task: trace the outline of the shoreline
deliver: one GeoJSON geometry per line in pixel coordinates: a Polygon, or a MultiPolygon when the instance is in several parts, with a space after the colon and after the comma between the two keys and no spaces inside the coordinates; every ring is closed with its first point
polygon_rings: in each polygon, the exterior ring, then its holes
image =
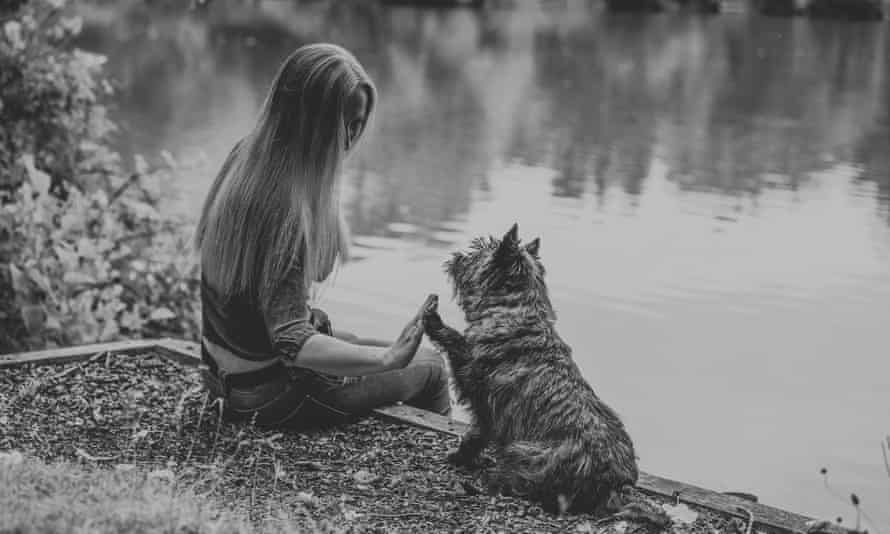
{"type": "MultiPolygon", "coordinates": [[[[285,435],[285,439],[292,439],[310,449],[318,445],[311,442],[314,434],[322,445],[330,443],[331,436],[340,436],[336,439],[347,443],[364,435],[370,445],[369,450],[386,450],[390,452],[394,448],[406,447],[419,457],[414,461],[422,463],[413,467],[426,474],[426,468],[431,468],[435,475],[437,484],[444,485],[441,491],[452,496],[481,497],[480,501],[489,502],[487,496],[468,495],[473,492],[460,482],[461,478],[444,460],[444,452],[466,428],[466,423],[406,406],[398,405],[375,410],[373,417],[345,427],[322,431],[321,437],[313,431],[305,435],[285,435]],[[404,429],[404,436],[411,436],[406,443],[397,429],[404,429]],[[384,447],[380,447],[381,442],[387,443],[384,447]]],[[[41,380],[48,384],[59,380],[58,376],[63,374],[67,383],[69,377],[82,376],[89,378],[90,373],[84,370],[91,365],[99,385],[114,379],[102,376],[110,366],[120,365],[126,367],[126,373],[154,372],[164,368],[170,377],[170,367],[181,369],[194,368],[200,361],[197,357],[197,344],[169,339],[153,341],[130,341],[51,350],[13,355],[0,355],[0,383],[22,373],[36,374],[39,379],[33,385],[33,401],[37,402],[41,380]]],[[[745,519],[752,519],[752,527],[758,532],[804,532],[811,519],[791,512],[763,505],[744,498],[716,492],[648,474],[642,473],[636,489],[657,505],[686,505],[697,511],[709,525],[718,522],[726,523],[717,532],[731,532],[726,525],[746,523],[745,519]]],[[[184,440],[183,428],[189,427],[187,419],[197,420],[196,428],[203,428],[213,416],[204,416],[208,401],[204,398],[204,407],[198,412],[198,397],[204,397],[194,372],[188,370],[183,376],[191,376],[186,383],[179,384],[179,389],[165,390],[176,379],[151,380],[162,391],[154,402],[172,403],[169,411],[178,418],[175,422],[159,420],[154,423],[161,433],[173,431],[169,427],[175,427],[178,436],[184,440]],[[189,415],[189,409],[197,411],[189,415]],[[170,397],[177,397],[175,403],[170,397]]],[[[504,526],[514,520],[531,521],[528,510],[534,507],[515,499],[499,497],[491,500],[504,526]],[[508,505],[509,510],[497,508],[496,500],[502,507],[508,505]]],[[[126,443],[120,436],[109,438],[101,442],[106,450],[92,450],[73,455],[71,451],[57,456],[45,455],[41,458],[47,460],[66,459],[103,458],[115,455],[113,442],[126,443]]],[[[152,461],[167,455],[168,464],[174,451],[182,457],[182,442],[164,445],[161,451],[153,451],[146,460],[152,461]]],[[[207,465],[217,465],[219,460],[214,456],[223,423],[220,419],[216,424],[216,435],[207,465]]],[[[598,519],[581,517],[569,519],[549,517],[545,521],[571,521],[575,526],[598,519]]],[[[226,423],[230,437],[242,435],[247,429],[236,429],[238,423],[226,423]]],[[[33,452],[27,448],[0,441],[0,449],[24,450],[27,455],[33,452]]],[[[184,461],[174,462],[188,474],[190,466],[191,450],[184,461]]],[[[395,506],[386,513],[393,516],[391,520],[407,519],[397,515],[405,513],[395,506]]],[[[44,424],[43,421],[18,419],[19,427],[44,424]]],[[[102,420],[100,414],[87,434],[103,432],[102,425],[95,423],[102,420]]],[[[350,479],[367,477],[376,481],[385,479],[386,475],[355,475],[350,479]]],[[[268,440],[269,436],[282,434],[269,431],[260,431],[259,441],[268,440]]],[[[209,436],[191,436],[191,449],[195,448],[196,440],[206,440],[209,436]]],[[[298,465],[310,465],[314,461],[316,468],[324,463],[316,461],[297,460],[298,465]]],[[[78,442],[82,433],[74,432],[65,438],[78,442]]],[[[234,456],[240,454],[241,445],[229,443],[234,449],[234,456]]],[[[66,392],[57,385],[49,391],[61,394],[66,392]]],[[[153,427],[142,422],[143,431],[154,432],[153,427]]],[[[131,387],[138,382],[131,377],[124,380],[131,387]]],[[[143,407],[139,417],[153,417],[143,407]]],[[[12,389],[23,392],[22,377],[18,386],[12,389]]],[[[79,416],[74,419],[87,419],[91,412],[85,411],[86,416],[79,416]]],[[[6,414],[4,418],[25,417],[14,414],[6,414]]],[[[829,530],[835,532],[848,532],[838,527],[829,530]]],[[[388,476],[398,478],[398,468],[388,476]]],[[[330,457],[338,454],[328,450],[324,454],[330,457]]],[[[524,531],[528,526],[533,532],[535,527],[527,525],[518,531],[524,531]]],[[[698,532],[693,529],[680,530],[676,532],[698,532]]],[[[366,470],[370,473],[375,464],[371,463],[366,470]]],[[[385,486],[377,489],[384,491],[394,488],[385,486]]],[[[362,453],[360,449],[351,451],[353,455],[362,453]]],[[[16,401],[7,399],[8,404],[17,405],[16,401]]],[[[539,509],[534,517],[543,517],[539,509]]],[[[325,519],[323,514],[312,519],[325,519]]],[[[230,501],[226,507],[237,506],[230,501]]],[[[422,498],[408,494],[414,500],[422,498]]],[[[324,468],[316,472],[328,473],[324,468]]],[[[357,486],[371,486],[358,482],[357,486]]],[[[91,406],[93,410],[102,411],[95,406],[91,406]]],[[[333,485],[343,485],[343,480],[333,485]]],[[[59,424],[67,424],[67,418],[59,424]]],[[[451,510],[449,514],[460,513],[451,510]]],[[[192,475],[184,475],[186,480],[192,475]]]]}

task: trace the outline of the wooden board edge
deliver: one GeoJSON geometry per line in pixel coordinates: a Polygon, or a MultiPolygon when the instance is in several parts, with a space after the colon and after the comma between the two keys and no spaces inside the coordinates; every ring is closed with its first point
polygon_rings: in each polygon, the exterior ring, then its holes
{"type": "Polygon", "coordinates": [[[69,347],[30,352],[6,354],[0,356],[0,368],[9,368],[33,363],[42,365],[86,360],[97,354],[106,352],[119,353],[131,353],[155,349],[159,340],[131,340],[127,341],[94,344],[69,347]]]}
{"type": "Polygon", "coordinates": [[[192,342],[170,338],[165,338],[157,341],[155,348],[161,355],[167,357],[185,365],[195,366],[201,364],[201,353],[200,344],[192,342]]]}
{"type": "Polygon", "coordinates": [[[455,420],[439,414],[405,405],[398,404],[378,408],[373,411],[374,416],[382,420],[414,426],[457,437],[461,436],[469,427],[467,423],[455,420]]]}

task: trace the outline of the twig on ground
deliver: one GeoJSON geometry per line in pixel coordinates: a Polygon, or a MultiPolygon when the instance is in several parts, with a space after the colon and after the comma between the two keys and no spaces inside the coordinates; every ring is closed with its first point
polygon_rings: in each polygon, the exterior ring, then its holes
{"type": "Polygon", "coordinates": [[[119,457],[119,455],[105,456],[95,456],[88,453],[80,448],[75,448],[75,455],[85,460],[92,462],[98,462],[111,461],[119,457]]]}
{"type": "Polygon", "coordinates": [[[387,519],[392,519],[412,517],[427,517],[428,514],[415,512],[409,512],[407,513],[394,514],[376,513],[369,513],[363,514],[369,517],[373,517],[387,519]]]}
{"type": "Polygon", "coordinates": [[[255,447],[252,459],[253,462],[251,478],[251,484],[250,505],[248,515],[249,520],[253,521],[253,513],[255,505],[256,493],[256,481],[257,467],[259,458],[258,458],[261,453],[261,449],[259,447],[255,447]]]}
{"type": "Polygon", "coordinates": [[[195,443],[199,434],[200,429],[203,418],[204,413],[205,413],[209,397],[209,392],[206,392],[204,396],[201,408],[198,417],[198,419],[195,430],[186,455],[185,463],[188,463],[192,455],[194,448],[195,443]]]}
{"type": "Polygon", "coordinates": [[[174,416],[177,421],[177,435],[181,438],[183,429],[182,424],[182,420],[185,408],[186,400],[194,394],[199,392],[203,389],[200,385],[193,388],[185,390],[179,400],[174,411],[174,416]]]}
{"type": "Polygon", "coordinates": [[[212,462],[215,457],[216,449],[220,431],[222,424],[224,405],[224,399],[220,397],[213,400],[213,404],[218,405],[218,415],[216,429],[212,446],[210,453],[210,458],[212,462]]]}

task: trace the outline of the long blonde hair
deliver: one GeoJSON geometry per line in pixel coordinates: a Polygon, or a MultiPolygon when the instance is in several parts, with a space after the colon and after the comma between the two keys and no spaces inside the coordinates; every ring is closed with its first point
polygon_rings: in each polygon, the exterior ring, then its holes
{"type": "Polygon", "coordinates": [[[347,259],[348,242],[345,224],[340,212],[339,177],[348,139],[345,113],[351,99],[360,91],[365,91],[369,118],[376,102],[376,89],[364,69],[352,54],[340,47],[328,44],[314,44],[301,47],[291,54],[279,69],[253,130],[232,149],[211,186],[196,229],[195,244],[200,254],[203,274],[208,284],[225,299],[240,294],[266,303],[295,266],[300,269],[305,289],[328,278],[338,260],[347,259]]]}

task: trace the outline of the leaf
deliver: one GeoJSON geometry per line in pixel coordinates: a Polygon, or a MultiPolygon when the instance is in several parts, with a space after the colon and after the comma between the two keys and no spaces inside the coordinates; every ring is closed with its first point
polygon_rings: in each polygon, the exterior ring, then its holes
{"type": "Polygon", "coordinates": [[[27,268],[27,273],[30,280],[36,284],[38,288],[48,295],[52,295],[52,290],[51,285],[48,278],[41,272],[37,269],[33,267],[27,268]]]}
{"type": "Polygon", "coordinates": [[[22,28],[20,22],[12,20],[14,21],[8,21],[4,26],[4,35],[14,51],[19,51],[24,49],[26,45],[22,38],[21,32],[22,28]]]}
{"type": "Polygon", "coordinates": [[[171,168],[175,168],[178,166],[176,161],[170,152],[166,150],[161,150],[161,156],[164,160],[167,165],[171,168]]]}
{"type": "Polygon", "coordinates": [[[63,276],[62,281],[67,284],[76,285],[92,285],[97,283],[97,279],[82,272],[74,271],[68,271],[63,276]]]}
{"type": "Polygon", "coordinates": [[[680,503],[676,505],[664,504],[661,506],[674,523],[679,524],[690,524],[695,522],[699,514],[695,511],[691,509],[684,503],[680,503]]]}
{"type": "Polygon", "coordinates": [[[86,69],[97,69],[106,63],[107,57],[103,55],[87,52],[80,49],[74,49],[74,57],[83,64],[86,69]]]}
{"type": "Polygon", "coordinates": [[[44,327],[49,330],[62,330],[62,325],[58,317],[55,315],[48,314],[45,322],[44,327]]]}
{"type": "Polygon", "coordinates": [[[18,295],[24,293],[27,289],[27,281],[22,271],[14,264],[10,263],[9,268],[10,272],[12,289],[18,295]]]}
{"type": "Polygon", "coordinates": [[[46,315],[45,311],[41,305],[26,305],[21,307],[21,316],[27,331],[32,334],[36,334],[42,332],[45,327],[46,315]]]}
{"type": "Polygon", "coordinates": [[[150,320],[159,321],[167,320],[175,318],[176,314],[168,308],[164,307],[154,308],[149,317],[150,320]]]}
{"type": "Polygon", "coordinates": [[[21,157],[21,161],[26,170],[28,179],[29,179],[38,193],[48,193],[51,185],[51,180],[48,174],[36,168],[34,156],[33,154],[23,154],[21,157]]]}
{"type": "Polygon", "coordinates": [[[137,174],[144,175],[149,172],[149,167],[144,157],[140,154],[136,154],[134,157],[134,167],[137,174]]]}
{"type": "Polygon", "coordinates": [[[82,257],[86,259],[94,259],[97,255],[98,252],[96,248],[94,243],[88,238],[84,237],[84,238],[79,239],[76,246],[78,254],[82,257]]]}
{"type": "Polygon", "coordinates": [[[72,35],[77,35],[81,32],[83,24],[83,19],[78,16],[60,19],[60,24],[64,29],[72,35]]]}
{"type": "Polygon", "coordinates": [[[80,259],[77,253],[67,244],[63,242],[59,242],[52,248],[64,268],[69,271],[78,268],[80,264],[80,259]]]}
{"type": "Polygon", "coordinates": [[[117,322],[112,318],[106,319],[99,337],[99,342],[105,342],[113,340],[119,333],[119,327],[117,322]]]}

